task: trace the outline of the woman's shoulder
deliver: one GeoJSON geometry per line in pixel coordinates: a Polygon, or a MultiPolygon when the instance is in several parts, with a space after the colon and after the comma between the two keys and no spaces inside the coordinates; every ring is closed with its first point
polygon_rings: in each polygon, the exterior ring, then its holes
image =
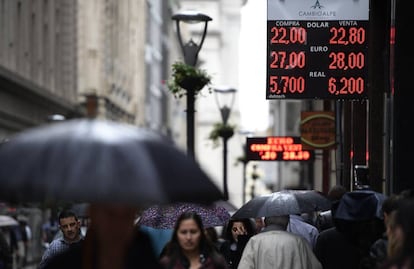
{"type": "Polygon", "coordinates": [[[159,263],[162,268],[174,268],[172,267],[171,266],[171,258],[169,256],[165,255],[163,256],[159,259],[159,263]]]}

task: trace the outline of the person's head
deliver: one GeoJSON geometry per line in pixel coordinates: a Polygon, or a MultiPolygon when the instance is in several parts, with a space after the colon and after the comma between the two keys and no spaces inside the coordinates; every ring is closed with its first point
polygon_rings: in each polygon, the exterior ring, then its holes
{"type": "Polygon", "coordinates": [[[207,239],[204,232],[204,228],[201,217],[195,212],[183,212],[179,217],[176,222],[174,229],[173,234],[171,241],[172,244],[178,244],[183,252],[188,252],[201,251],[200,248],[201,245],[206,244],[207,239]]]}
{"type": "Polygon", "coordinates": [[[257,233],[261,232],[264,227],[264,222],[262,217],[258,217],[256,218],[255,219],[255,227],[256,233],[257,233]]]}
{"type": "Polygon", "coordinates": [[[283,230],[286,230],[289,222],[289,215],[284,215],[282,216],[273,216],[265,217],[264,220],[265,227],[267,227],[271,225],[274,225],[279,227],[283,230]]]}
{"type": "Polygon", "coordinates": [[[414,261],[412,257],[414,256],[414,199],[403,199],[399,205],[398,209],[392,212],[388,223],[389,229],[387,229],[387,233],[389,241],[388,248],[388,253],[389,257],[395,258],[403,262],[407,262],[407,259],[411,259],[412,264],[414,261]]]}
{"type": "Polygon", "coordinates": [[[383,214],[384,219],[384,223],[387,223],[390,213],[397,209],[399,204],[401,201],[402,197],[401,195],[393,194],[392,194],[385,199],[381,207],[383,214]]]}
{"type": "Polygon", "coordinates": [[[224,234],[225,239],[229,240],[233,242],[237,242],[237,237],[240,235],[251,235],[255,234],[255,231],[254,226],[251,220],[247,218],[243,218],[245,219],[230,219],[227,224],[226,227],[225,236],[224,234]]]}
{"type": "Polygon", "coordinates": [[[210,242],[214,243],[218,241],[219,239],[218,234],[215,228],[213,227],[206,227],[205,230],[206,237],[210,240],[210,242]]]}
{"type": "Polygon", "coordinates": [[[336,201],[340,200],[343,195],[347,192],[346,188],[340,185],[334,185],[329,191],[327,195],[327,198],[332,201],[336,201]]]}
{"type": "Polygon", "coordinates": [[[63,236],[64,239],[69,242],[74,242],[79,240],[80,234],[80,222],[74,212],[69,210],[63,210],[59,215],[58,217],[59,227],[62,232],[63,236]]]}

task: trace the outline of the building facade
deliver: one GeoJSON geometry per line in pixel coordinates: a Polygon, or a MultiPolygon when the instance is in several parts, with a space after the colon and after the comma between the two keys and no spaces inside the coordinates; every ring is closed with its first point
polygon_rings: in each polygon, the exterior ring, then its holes
{"type": "Polygon", "coordinates": [[[0,1],[0,8],[0,59],[0,140],[4,140],[13,133],[45,122],[48,116],[54,114],[62,114],[68,117],[74,117],[84,114],[77,101],[77,69],[76,44],[77,40],[76,21],[76,13],[77,7],[76,2],[59,2],[51,1],[47,2],[33,1],[0,1]]]}

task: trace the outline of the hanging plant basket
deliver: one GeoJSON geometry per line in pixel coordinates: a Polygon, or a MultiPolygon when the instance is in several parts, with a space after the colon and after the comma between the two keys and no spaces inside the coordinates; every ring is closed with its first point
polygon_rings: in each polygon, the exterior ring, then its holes
{"type": "Polygon", "coordinates": [[[232,126],[223,125],[225,126],[223,126],[224,128],[218,130],[218,135],[223,138],[227,139],[233,136],[234,134],[234,130],[232,126]]]}
{"type": "MultiPolygon", "coordinates": [[[[198,69],[194,67],[181,62],[177,62],[172,65],[172,78],[168,81],[167,85],[169,90],[173,93],[176,98],[181,98],[183,95],[191,93],[196,95],[206,86],[209,86],[211,83],[211,76],[209,76],[205,70],[198,69]]],[[[210,93],[212,88],[208,87],[210,93]]]]}
{"type": "Polygon", "coordinates": [[[217,147],[219,144],[219,138],[223,138],[227,139],[233,136],[235,127],[234,125],[230,125],[221,123],[215,123],[213,127],[213,129],[210,133],[208,138],[213,141],[213,147],[217,147]]]}
{"type": "Polygon", "coordinates": [[[188,91],[192,91],[190,90],[197,92],[204,88],[204,87],[208,82],[207,80],[200,77],[185,77],[181,80],[176,83],[182,88],[188,91]]]}

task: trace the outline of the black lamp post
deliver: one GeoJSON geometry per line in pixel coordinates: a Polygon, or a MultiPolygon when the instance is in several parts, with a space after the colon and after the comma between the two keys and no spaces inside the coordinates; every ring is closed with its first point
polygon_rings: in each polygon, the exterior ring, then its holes
{"type": "Polygon", "coordinates": [[[246,138],[252,135],[254,133],[250,131],[240,131],[239,134],[240,135],[243,137],[242,145],[242,149],[243,155],[240,160],[240,161],[243,165],[243,175],[242,194],[242,204],[245,204],[246,202],[246,190],[247,176],[246,172],[247,165],[249,161],[247,158],[247,143],[246,138]]]}
{"type": "MultiPolygon", "coordinates": [[[[231,111],[235,98],[236,89],[232,88],[215,88],[214,90],[217,104],[221,115],[223,127],[226,127],[231,111]]],[[[225,200],[228,200],[227,173],[227,140],[233,136],[234,132],[231,128],[223,128],[219,131],[219,135],[222,139],[223,143],[223,188],[224,196],[225,200]]]]}
{"type": "Polygon", "coordinates": [[[245,204],[246,202],[246,190],[245,192],[247,179],[246,176],[247,176],[246,173],[247,163],[248,165],[249,160],[247,160],[246,151],[247,151],[246,146],[247,146],[245,143],[242,145],[243,149],[243,154],[244,154],[242,162],[243,166],[243,175],[242,192],[242,204],[245,204]]]}
{"type": "MultiPolygon", "coordinates": [[[[176,21],[177,34],[178,40],[184,56],[184,60],[187,65],[195,66],[198,58],[198,54],[201,49],[207,32],[207,28],[208,22],[212,20],[209,16],[195,11],[187,11],[185,12],[176,14],[172,16],[172,19],[176,21]],[[184,42],[181,33],[181,24],[183,23],[191,24],[198,23],[204,23],[204,26],[200,41],[197,44],[191,37],[188,42],[184,42]]],[[[187,151],[190,156],[194,158],[195,153],[194,148],[194,133],[195,93],[195,89],[186,89],[187,91],[186,99],[187,107],[187,151]]]]}

